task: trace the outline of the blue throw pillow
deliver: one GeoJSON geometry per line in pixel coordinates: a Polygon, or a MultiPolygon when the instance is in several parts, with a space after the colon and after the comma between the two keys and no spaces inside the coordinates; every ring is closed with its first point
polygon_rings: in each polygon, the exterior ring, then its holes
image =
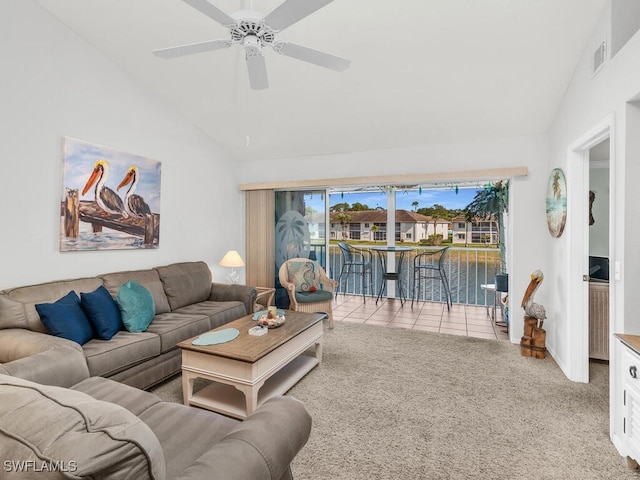
{"type": "Polygon", "coordinates": [[[130,280],[126,283],[121,285],[115,300],[119,307],[124,326],[127,331],[136,333],[145,331],[155,316],[155,306],[153,297],[150,291],[135,281],[130,280]]]}
{"type": "Polygon", "coordinates": [[[110,340],[122,327],[122,321],[120,311],[114,300],[104,286],[100,286],[95,291],[88,293],[81,293],[81,305],[96,333],[98,338],[105,340],[110,340]]]}
{"type": "Polygon", "coordinates": [[[70,291],[67,295],[58,300],[54,303],[48,304],[36,304],[35,307],[39,315],[42,322],[52,335],[70,340],[82,345],[88,341],[93,337],[93,331],[90,323],[81,307],[80,299],[74,291],[70,291]]]}

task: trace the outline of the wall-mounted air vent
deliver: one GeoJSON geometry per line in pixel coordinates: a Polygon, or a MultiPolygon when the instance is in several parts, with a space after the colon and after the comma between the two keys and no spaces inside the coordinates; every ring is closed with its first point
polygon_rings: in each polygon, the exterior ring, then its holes
{"type": "Polygon", "coordinates": [[[596,49],[593,54],[592,75],[595,75],[602,67],[605,62],[606,58],[606,41],[603,41],[596,49]]]}

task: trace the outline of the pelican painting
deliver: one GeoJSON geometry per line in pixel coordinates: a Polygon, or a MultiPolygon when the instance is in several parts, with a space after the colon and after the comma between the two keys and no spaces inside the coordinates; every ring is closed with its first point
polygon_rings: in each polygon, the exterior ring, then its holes
{"type": "Polygon", "coordinates": [[[131,184],[125,195],[124,208],[128,215],[140,218],[151,213],[150,207],[141,196],[134,193],[139,181],[140,176],[139,169],[135,166],[131,166],[118,186],[116,191],[129,184],[131,184]]]}
{"type": "Polygon", "coordinates": [[[542,328],[543,323],[546,318],[546,313],[543,306],[533,301],[535,293],[539,287],[544,277],[541,270],[536,270],[531,275],[531,280],[525,292],[522,302],[522,308],[524,308],[525,314],[530,317],[537,319],[538,323],[538,328],[542,328]]]}
{"type": "Polygon", "coordinates": [[[64,137],[64,151],[62,195],[60,202],[60,232],[59,241],[60,251],[120,250],[129,249],[159,249],[160,237],[160,212],[161,162],[156,160],[69,137],[64,137]]]}
{"type": "Polygon", "coordinates": [[[96,162],[93,170],[82,192],[83,197],[95,182],[95,199],[99,207],[107,213],[117,215],[121,215],[126,218],[128,215],[125,209],[124,203],[117,193],[112,190],[105,185],[109,172],[109,162],[101,159],[96,162]]]}

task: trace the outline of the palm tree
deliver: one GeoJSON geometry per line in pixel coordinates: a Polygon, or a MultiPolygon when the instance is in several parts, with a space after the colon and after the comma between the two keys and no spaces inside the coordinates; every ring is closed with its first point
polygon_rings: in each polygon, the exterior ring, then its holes
{"type": "Polygon", "coordinates": [[[417,206],[418,208],[419,202],[417,201],[413,201],[412,203],[413,211],[416,212],[417,210],[417,206]]]}
{"type": "Polygon", "coordinates": [[[349,225],[352,219],[352,216],[343,212],[340,212],[336,217],[341,225],[343,231],[342,236],[344,241],[348,238],[347,234],[349,227],[349,225]]]}
{"type": "Polygon", "coordinates": [[[375,242],[373,243],[376,243],[375,232],[377,232],[379,229],[379,227],[375,224],[371,226],[370,230],[372,233],[373,238],[371,239],[375,242]]]}
{"type": "Polygon", "coordinates": [[[477,192],[472,201],[465,209],[465,216],[467,221],[471,222],[475,220],[490,220],[494,218],[498,225],[498,242],[500,250],[500,273],[506,273],[506,256],[504,239],[505,235],[503,218],[503,214],[508,212],[508,192],[509,186],[508,181],[500,181],[487,185],[487,187],[477,192]]]}
{"type": "Polygon", "coordinates": [[[434,241],[441,241],[443,237],[443,235],[437,233],[437,228],[438,220],[445,220],[450,221],[452,217],[451,212],[443,206],[439,204],[434,204],[433,208],[431,209],[430,214],[433,220],[434,224],[434,231],[433,235],[434,241]],[[440,235],[440,239],[438,240],[438,235],[440,235]]]}

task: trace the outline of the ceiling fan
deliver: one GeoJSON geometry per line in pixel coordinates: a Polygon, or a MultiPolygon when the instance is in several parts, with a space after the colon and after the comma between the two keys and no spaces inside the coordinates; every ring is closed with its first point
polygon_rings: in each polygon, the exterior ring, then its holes
{"type": "Polygon", "coordinates": [[[172,58],[226,48],[234,44],[240,44],[245,48],[250,87],[257,90],[268,88],[268,79],[263,52],[263,47],[268,46],[278,53],[336,71],[344,71],[350,64],[350,60],[293,43],[276,40],[278,34],[288,27],[333,1],[334,0],[287,0],[265,16],[254,10],[240,10],[230,16],[205,0],[182,0],[230,30],[230,39],[218,39],[166,48],[153,51],[160,58],[172,58]]]}

